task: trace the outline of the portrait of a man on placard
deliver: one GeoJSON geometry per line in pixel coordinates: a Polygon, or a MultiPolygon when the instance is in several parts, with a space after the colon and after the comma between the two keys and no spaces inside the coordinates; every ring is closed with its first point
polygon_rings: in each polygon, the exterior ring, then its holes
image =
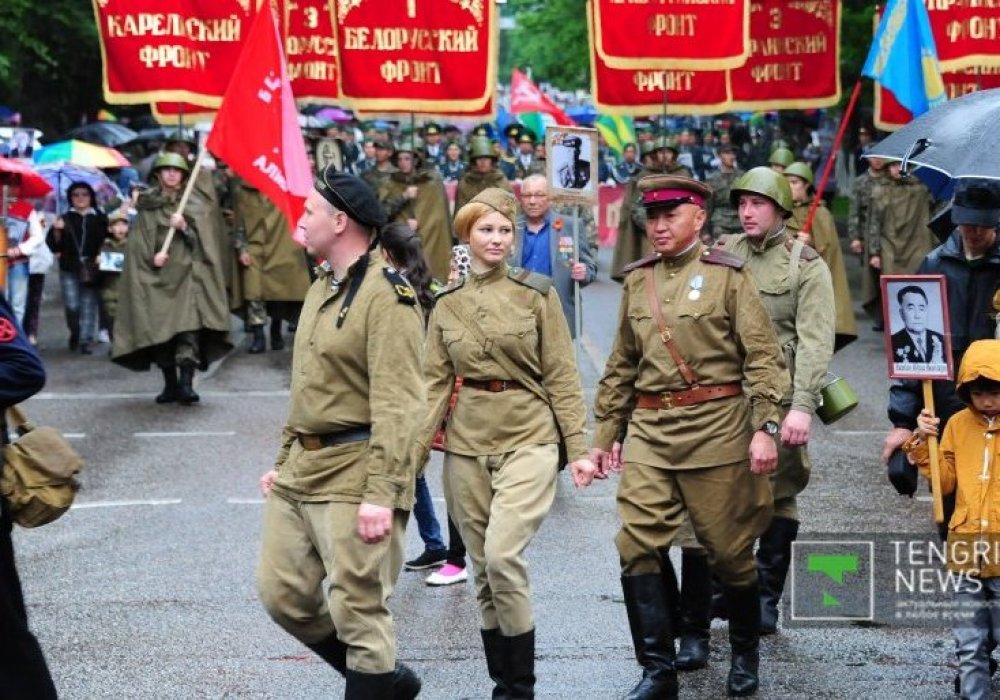
{"type": "Polygon", "coordinates": [[[574,127],[547,127],[546,132],[546,146],[548,171],[547,176],[550,186],[550,192],[558,198],[569,198],[581,200],[596,200],[596,130],[574,127]]]}
{"type": "Polygon", "coordinates": [[[890,378],[946,378],[950,375],[951,351],[943,289],[944,280],[938,276],[888,276],[883,278],[887,342],[886,349],[889,356],[890,378]]]}

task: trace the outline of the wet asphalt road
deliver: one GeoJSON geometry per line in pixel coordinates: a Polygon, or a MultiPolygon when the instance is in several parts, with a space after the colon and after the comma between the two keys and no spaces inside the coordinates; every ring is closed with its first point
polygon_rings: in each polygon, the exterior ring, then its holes
{"type": "MultiPolygon", "coordinates": [[[[44,309],[42,339],[50,376],[46,391],[27,405],[34,419],[63,429],[89,462],[75,508],[58,522],[39,530],[16,532],[16,547],[31,620],[45,650],[60,694],[66,698],[328,698],[342,695],[342,680],[268,619],[257,601],[254,580],[262,507],[256,484],[274,457],[288,399],[289,351],[249,356],[240,332],[237,350],[196,384],[203,401],[196,407],[157,406],[158,375],[130,373],[109,363],[105,348],[89,358],[67,352],[54,274],[44,309]]],[[[615,534],[614,479],[577,493],[564,474],[554,508],[528,553],[536,606],[538,698],[620,698],[638,678],[618,582],[615,534]]],[[[944,624],[926,630],[840,623],[834,627],[786,629],[762,643],[761,698],[940,698],[951,697],[951,636],[944,624]]],[[[887,483],[877,455],[886,424],[884,409],[887,383],[880,339],[860,317],[861,339],[836,356],[833,369],[847,377],[862,399],[859,409],[833,427],[818,427],[812,446],[813,481],[801,499],[802,535],[824,532],[930,534],[929,502],[898,497],[887,483]]],[[[402,572],[394,599],[400,656],[425,679],[422,697],[445,700],[488,697],[490,687],[482,659],[472,585],[427,588],[420,573],[402,572]]],[[[608,251],[603,251],[601,279],[584,292],[586,334],[580,364],[589,401],[610,343],[620,292],[607,278],[608,251]]],[[[725,624],[715,622],[710,668],[681,676],[682,698],[722,698],[728,661],[725,624]]],[[[432,491],[440,495],[440,458],[428,469],[432,491]]],[[[410,557],[422,550],[413,525],[406,546],[410,557]]],[[[444,500],[435,498],[442,519],[444,500]]]]}

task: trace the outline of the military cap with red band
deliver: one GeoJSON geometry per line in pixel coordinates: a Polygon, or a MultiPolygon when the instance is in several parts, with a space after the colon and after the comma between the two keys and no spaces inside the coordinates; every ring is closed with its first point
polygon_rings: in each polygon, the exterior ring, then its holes
{"type": "Polygon", "coordinates": [[[642,196],[642,204],[646,209],[672,207],[687,203],[693,204],[704,209],[707,201],[712,197],[712,189],[706,184],[694,179],[681,176],[667,175],[650,175],[639,179],[638,186],[642,196]]]}

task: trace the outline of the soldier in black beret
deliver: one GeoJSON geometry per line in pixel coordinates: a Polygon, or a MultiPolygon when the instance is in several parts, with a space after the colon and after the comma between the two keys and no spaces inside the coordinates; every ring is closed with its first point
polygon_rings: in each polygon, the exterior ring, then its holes
{"type": "Polygon", "coordinates": [[[299,225],[311,253],[325,260],[304,302],[295,341],[289,412],[275,466],[260,479],[266,501],[258,576],[259,597],[271,618],[347,678],[345,698],[415,698],[422,683],[411,669],[397,662],[393,615],[385,603],[402,567],[405,524],[413,502],[415,475],[408,455],[426,399],[422,372],[423,318],[412,287],[388,262],[375,242],[386,217],[374,191],[362,179],[326,167],[308,198],[299,225]]]}

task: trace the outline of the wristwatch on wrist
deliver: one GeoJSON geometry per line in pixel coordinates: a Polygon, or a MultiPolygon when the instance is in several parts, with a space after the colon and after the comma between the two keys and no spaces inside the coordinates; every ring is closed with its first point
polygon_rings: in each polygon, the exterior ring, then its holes
{"type": "Polygon", "coordinates": [[[767,435],[772,436],[776,435],[779,431],[779,425],[776,421],[768,420],[761,426],[760,430],[766,433],[767,435]]]}

